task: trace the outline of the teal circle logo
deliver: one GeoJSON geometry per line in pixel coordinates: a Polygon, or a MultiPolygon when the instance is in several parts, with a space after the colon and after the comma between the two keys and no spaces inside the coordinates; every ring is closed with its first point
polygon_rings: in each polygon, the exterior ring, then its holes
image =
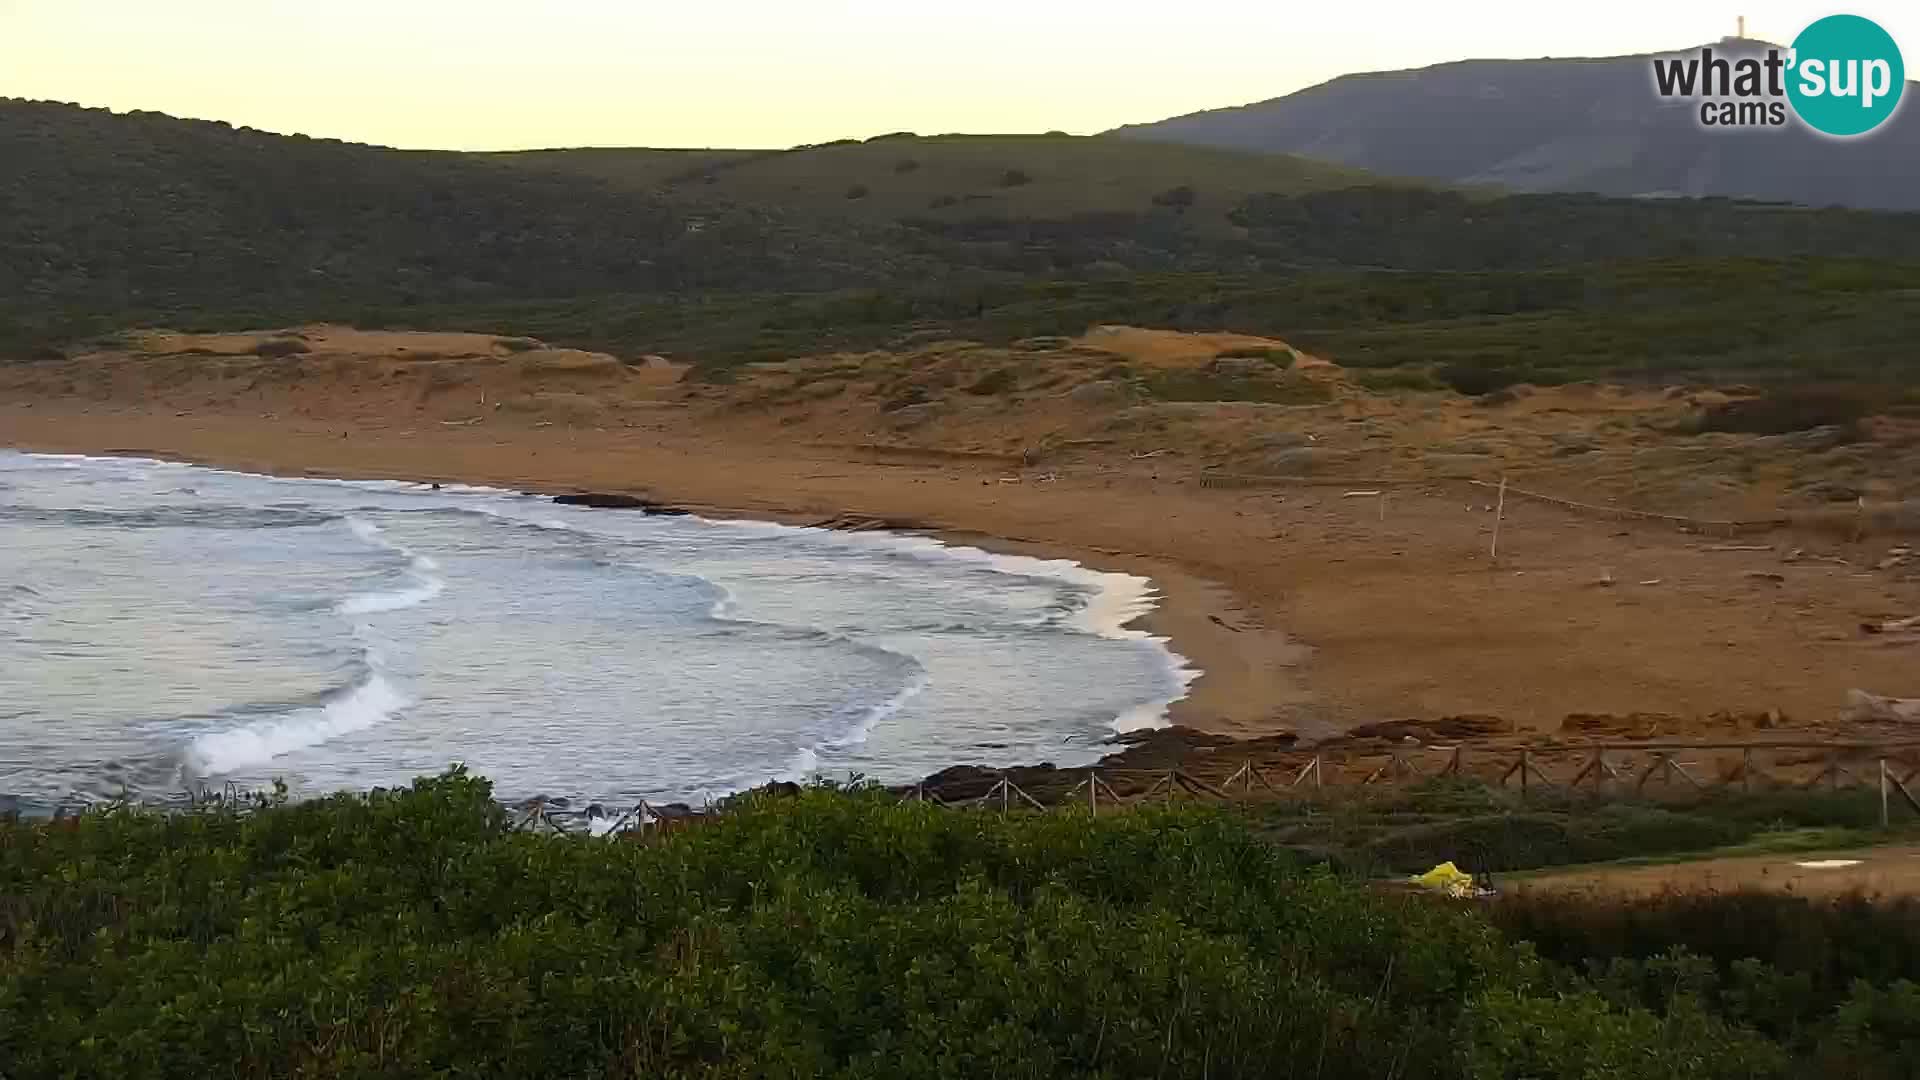
{"type": "Polygon", "coordinates": [[[1905,83],[1904,63],[1900,51],[1890,35],[1874,21],[1856,15],[1834,15],[1820,19],[1804,29],[1793,41],[1787,92],[1796,114],[1813,129],[1831,136],[1856,136],[1873,130],[1891,116],[1899,104],[1905,83]]]}

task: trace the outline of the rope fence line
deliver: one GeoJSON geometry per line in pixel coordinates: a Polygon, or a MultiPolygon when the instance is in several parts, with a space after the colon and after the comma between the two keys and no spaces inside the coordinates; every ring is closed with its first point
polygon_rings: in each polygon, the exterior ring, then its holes
{"type": "Polygon", "coordinates": [[[1666,514],[1583,502],[1476,479],[1468,479],[1467,484],[1484,489],[1504,488],[1507,494],[1553,505],[1583,513],[1597,514],[1614,518],[1662,522],[1703,531],[1721,531],[1729,534],[1769,530],[1789,524],[1790,519],[1785,516],[1757,519],[1736,520],[1696,518],[1684,515],[1666,514]]]}
{"type": "MultiPolygon", "coordinates": [[[[1695,531],[1734,535],[1772,530],[1790,524],[1792,519],[1784,515],[1753,519],[1715,519],[1663,513],[1578,501],[1505,484],[1506,495],[1555,506],[1575,513],[1612,519],[1657,522],[1695,531]]],[[[1213,469],[1203,469],[1198,475],[1198,486],[1212,489],[1237,489],[1294,486],[1371,488],[1418,487],[1457,483],[1489,491],[1499,490],[1503,484],[1469,477],[1385,478],[1340,478],[1232,473],[1213,469]]]]}

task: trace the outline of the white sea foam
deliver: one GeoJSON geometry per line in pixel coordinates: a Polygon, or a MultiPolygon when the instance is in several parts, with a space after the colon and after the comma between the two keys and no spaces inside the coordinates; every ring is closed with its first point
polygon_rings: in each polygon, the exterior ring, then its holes
{"type": "MultiPolygon", "coordinates": [[[[1111,640],[1138,641],[1159,647],[1173,691],[1165,696],[1130,707],[1109,722],[1116,733],[1167,725],[1167,708],[1187,695],[1187,687],[1204,673],[1169,647],[1169,639],[1131,625],[1158,607],[1158,595],[1150,578],[1121,572],[1097,570],[1073,560],[997,553],[918,535],[884,532],[853,532],[748,519],[720,519],[689,515],[675,519],[721,530],[766,536],[805,534],[839,547],[893,552],[924,559],[968,563],[1011,575],[1063,581],[1085,591],[1088,601],[1065,622],[1069,628],[1111,640]]],[[[584,517],[568,521],[549,516],[531,520],[509,512],[487,511],[512,520],[519,520],[544,528],[596,532],[584,517]]],[[[713,618],[735,619],[738,608],[736,597],[723,588],[710,613],[713,618]]],[[[885,713],[897,711],[904,698],[885,713]]]]}
{"type": "Polygon", "coordinates": [[[336,607],[342,615],[363,615],[389,612],[417,606],[441,594],[447,585],[445,579],[438,575],[438,563],[388,539],[377,525],[356,516],[349,516],[346,520],[350,529],[363,540],[403,555],[410,560],[406,574],[413,584],[401,589],[355,595],[342,600],[336,607]]]}
{"type": "Polygon", "coordinates": [[[701,524],[756,533],[799,531],[811,533],[843,547],[892,550],[922,558],[977,564],[1001,573],[1065,581],[1086,590],[1088,601],[1067,620],[1068,627],[1111,640],[1142,641],[1158,647],[1164,657],[1167,675],[1176,688],[1170,695],[1122,710],[1110,723],[1116,733],[1168,725],[1168,707],[1186,696],[1188,686],[1204,673],[1169,647],[1169,639],[1131,625],[1157,608],[1158,595],[1150,578],[1121,572],[1096,570],[1076,561],[997,553],[970,546],[950,544],[930,537],[881,532],[851,532],[757,521],[695,518],[701,524]]]}
{"type": "MultiPolygon", "coordinates": [[[[195,738],[188,749],[188,761],[200,772],[214,775],[264,765],[283,755],[319,745],[390,720],[412,701],[387,678],[382,657],[365,626],[355,625],[355,636],[361,643],[369,674],[358,684],[321,706],[195,738]]],[[[337,603],[335,610],[345,616],[363,616],[405,609],[427,602],[445,590],[446,580],[437,574],[438,563],[388,539],[378,525],[351,514],[345,519],[352,532],[364,541],[405,556],[409,561],[406,575],[413,583],[403,588],[353,595],[337,603]]]]}
{"type": "Polygon", "coordinates": [[[409,571],[409,576],[414,577],[418,583],[409,587],[390,591],[357,595],[342,601],[336,610],[345,615],[364,615],[394,611],[416,606],[438,596],[445,588],[444,580],[429,573],[424,569],[417,567],[409,571]]]}
{"type": "Polygon", "coordinates": [[[929,683],[925,671],[921,670],[898,692],[884,701],[864,710],[854,725],[845,733],[829,741],[826,745],[836,749],[844,749],[864,744],[878,724],[897,713],[906,703],[924,691],[929,683]]]}
{"type": "Polygon", "coordinates": [[[266,764],[280,756],[319,745],[340,736],[362,731],[391,718],[411,702],[377,670],[344,694],[316,708],[303,710],[277,719],[265,720],[225,731],[206,734],[194,739],[188,750],[189,763],[201,774],[217,775],[266,764]]]}
{"type": "Polygon", "coordinates": [[[819,771],[820,765],[819,755],[813,747],[801,747],[792,755],[785,769],[773,778],[778,781],[800,783],[806,781],[819,771]]]}

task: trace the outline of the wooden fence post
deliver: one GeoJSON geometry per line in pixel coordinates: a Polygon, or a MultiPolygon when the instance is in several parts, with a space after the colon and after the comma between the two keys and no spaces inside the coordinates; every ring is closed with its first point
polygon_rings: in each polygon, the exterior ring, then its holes
{"type": "Polygon", "coordinates": [[[1507,476],[1503,473],[1500,484],[1496,510],[1496,521],[1494,526],[1490,550],[1490,561],[1497,563],[1500,536],[1504,514],[1504,504],[1507,487],[1507,476]]]}
{"type": "Polygon", "coordinates": [[[1885,758],[1883,757],[1878,760],[1880,808],[1880,824],[1882,829],[1889,828],[1889,778],[1885,758]]]}
{"type": "Polygon", "coordinates": [[[1602,792],[1604,785],[1603,773],[1607,769],[1604,749],[1597,749],[1580,771],[1566,784],[1570,793],[1577,790],[1579,783],[1591,773],[1593,777],[1593,785],[1596,793],[1602,792]]]}
{"type": "Polygon", "coordinates": [[[1652,761],[1641,773],[1636,782],[1635,788],[1636,794],[1643,792],[1647,781],[1657,772],[1662,772],[1665,761],[1664,752],[1654,751],[1650,753],[1652,761]]]}
{"type": "Polygon", "coordinates": [[[1910,789],[1906,786],[1906,782],[1914,779],[1916,775],[1920,775],[1920,768],[1909,773],[1905,780],[1889,776],[1893,790],[1900,795],[1903,799],[1916,814],[1920,814],[1920,800],[1916,798],[1910,789]]]}

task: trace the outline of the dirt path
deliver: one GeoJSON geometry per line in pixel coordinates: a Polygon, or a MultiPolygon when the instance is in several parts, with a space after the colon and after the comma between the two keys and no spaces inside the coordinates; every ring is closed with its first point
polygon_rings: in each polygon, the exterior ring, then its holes
{"type": "Polygon", "coordinates": [[[1657,865],[1586,869],[1513,879],[1503,886],[1512,892],[1573,891],[1614,895],[1645,895],[1668,891],[1725,891],[1754,888],[1812,896],[1828,896],[1855,891],[1884,896],[1920,896],[1920,844],[1908,843],[1847,850],[1730,857],[1657,865]]]}

